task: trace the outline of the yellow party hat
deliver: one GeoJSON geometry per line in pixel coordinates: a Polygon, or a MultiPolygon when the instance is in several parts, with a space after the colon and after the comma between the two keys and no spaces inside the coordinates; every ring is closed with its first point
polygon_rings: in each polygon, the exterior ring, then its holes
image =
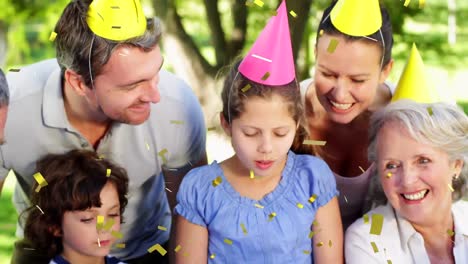
{"type": "Polygon", "coordinates": [[[391,101],[393,102],[402,99],[410,99],[417,102],[422,103],[433,103],[442,101],[440,95],[434,86],[430,85],[427,81],[427,79],[424,68],[424,64],[421,57],[415,44],[413,43],[412,49],[407,63],[403,71],[394,94],[391,101]]]}
{"type": "Polygon", "coordinates": [[[332,24],[340,31],[351,36],[368,36],[378,31],[382,25],[382,17],[380,9],[379,0],[338,0],[335,6],[332,10],[330,14],[332,24]]]}
{"type": "Polygon", "coordinates": [[[104,38],[116,41],[121,41],[143,35],[146,29],[146,19],[143,12],[140,0],[93,0],[89,7],[87,15],[87,23],[90,29],[97,35],[104,38]]]}

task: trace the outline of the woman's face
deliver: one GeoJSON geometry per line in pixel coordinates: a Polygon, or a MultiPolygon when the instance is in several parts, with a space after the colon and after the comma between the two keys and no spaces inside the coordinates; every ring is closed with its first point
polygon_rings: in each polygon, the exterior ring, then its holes
{"type": "Polygon", "coordinates": [[[380,45],[371,43],[371,40],[355,40],[351,41],[347,40],[342,36],[335,36],[324,34],[319,38],[316,49],[315,86],[318,99],[327,112],[330,119],[337,123],[345,124],[349,123],[368,108],[374,101],[377,91],[378,85],[386,80],[391,68],[391,62],[386,66],[383,71],[380,70],[381,56],[383,51],[380,45]],[[334,51],[329,51],[330,41],[339,41],[334,51]]]}
{"type": "Polygon", "coordinates": [[[444,218],[450,215],[452,200],[452,193],[451,186],[453,175],[459,175],[463,163],[460,161],[451,162],[448,155],[445,151],[438,149],[426,144],[421,143],[409,135],[406,128],[396,121],[391,121],[383,126],[378,133],[377,142],[378,170],[383,188],[387,198],[393,207],[400,215],[408,220],[413,224],[423,225],[435,220],[436,216],[438,215],[444,218]]]}

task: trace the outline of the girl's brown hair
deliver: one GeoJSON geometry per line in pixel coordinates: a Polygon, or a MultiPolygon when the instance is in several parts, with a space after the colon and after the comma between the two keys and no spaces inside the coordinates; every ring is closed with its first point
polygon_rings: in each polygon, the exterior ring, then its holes
{"type": "Polygon", "coordinates": [[[65,211],[78,211],[101,206],[100,195],[102,189],[108,183],[112,183],[116,188],[120,204],[121,216],[127,204],[128,178],[126,171],[108,160],[99,157],[95,152],[83,150],[73,150],[65,154],[50,154],[37,161],[36,171],[41,173],[48,185],[41,188],[39,192],[34,192],[38,185],[34,184],[31,191],[31,207],[22,213],[20,217],[27,217],[24,231],[25,239],[34,249],[44,253],[51,258],[63,251],[62,237],[53,234],[62,229],[62,221],[65,211]],[[107,169],[110,169],[110,176],[107,176],[107,169]]]}

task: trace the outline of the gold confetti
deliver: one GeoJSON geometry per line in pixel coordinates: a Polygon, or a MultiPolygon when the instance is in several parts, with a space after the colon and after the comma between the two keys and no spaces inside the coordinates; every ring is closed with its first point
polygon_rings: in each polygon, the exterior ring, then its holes
{"type": "Polygon", "coordinates": [[[324,146],[326,143],[326,141],[322,141],[310,140],[304,140],[303,143],[305,145],[311,145],[324,146]]]}
{"type": "Polygon", "coordinates": [[[115,220],[111,218],[112,219],[110,219],[104,224],[103,229],[107,231],[111,229],[115,222],[115,220]]]}
{"type": "Polygon", "coordinates": [[[177,245],[175,249],[173,250],[177,253],[179,250],[180,252],[181,247],[182,249],[181,245],[177,245]]]}
{"type": "Polygon", "coordinates": [[[211,131],[217,130],[216,129],[216,127],[211,127],[206,130],[211,131]]]}
{"type": "Polygon", "coordinates": [[[159,244],[156,244],[154,245],[148,249],[148,252],[151,253],[156,250],[157,251],[163,256],[166,255],[167,251],[159,244]]]}
{"type": "Polygon", "coordinates": [[[448,186],[451,192],[454,192],[454,190],[451,184],[449,183],[448,182],[448,186]]]}
{"type": "Polygon", "coordinates": [[[263,1],[259,0],[255,0],[252,2],[260,7],[263,7],[264,3],[263,1]]]}
{"type": "Polygon", "coordinates": [[[167,231],[167,228],[163,226],[158,226],[158,230],[167,231]]]}
{"type": "Polygon", "coordinates": [[[264,81],[268,79],[270,75],[270,73],[268,72],[266,72],[261,79],[262,80],[264,81]]]}
{"type": "Polygon", "coordinates": [[[115,230],[111,231],[111,235],[116,238],[118,239],[122,239],[123,238],[123,234],[121,232],[117,231],[113,231],[115,230]]]}
{"type": "Polygon", "coordinates": [[[255,178],[254,171],[252,170],[250,170],[250,179],[254,179],[255,178]]]}
{"type": "Polygon", "coordinates": [[[269,217],[268,221],[272,221],[275,216],[276,218],[276,214],[277,213],[273,212],[269,215],[269,217]]]}
{"type": "Polygon", "coordinates": [[[240,225],[245,236],[246,235],[248,234],[248,233],[246,228],[244,224],[242,222],[240,225]]]}
{"type": "Polygon", "coordinates": [[[17,68],[12,68],[8,70],[11,72],[18,72],[21,70],[17,68]]]}
{"type": "Polygon", "coordinates": [[[36,181],[38,184],[38,185],[35,190],[35,192],[39,192],[41,188],[42,188],[48,185],[47,181],[44,178],[40,172],[38,172],[33,175],[33,176],[36,181]]]}
{"type": "Polygon", "coordinates": [[[224,243],[229,244],[227,245],[232,245],[233,244],[232,240],[225,238],[224,241],[224,243]]]}
{"type": "Polygon", "coordinates": [[[406,7],[408,7],[409,3],[410,5],[411,0],[405,0],[404,5],[406,7]]]}
{"type": "Polygon", "coordinates": [[[256,207],[262,209],[265,207],[257,203],[253,205],[256,207]]]}
{"type": "Polygon", "coordinates": [[[316,193],[315,195],[314,193],[309,199],[308,201],[311,203],[315,202],[315,201],[317,197],[316,193]]]}
{"type": "Polygon", "coordinates": [[[339,43],[340,42],[336,39],[331,39],[329,43],[329,45],[327,49],[327,52],[332,53],[334,53],[339,43]]]}
{"type": "Polygon", "coordinates": [[[367,224],[369,223],[369,216],[366,214],[364,214],[363,217],[364,223],[367,224]]]}
{"type": "Polygon", "coordinates": [[[173,124],[180,124],[180,125],[184,124],[184,121],[178,120],[171,120],[170,123],[173,124]]]}
{"type": "Polygon", "coordinates": [[[324,34],[324,30],[322,28],[319,32],[319,36],[322,36],[324,34]]]}
{"type": "Polygon", "coordinates": [[[221,176],[219,176],[214,180],[212,182],[213,187],[217,187],[218,185],[222,183],[222,179],[221,176]]]}
{"type": "Polygon", "coordinates": [[[301,209],[303,209],[304,205],[300,203],[297,203],[297,207],[301,209]]]}
{"type": "Polygon", "coordinates": [[[392,264],[392,261],[391,260],[387,260],[387,264],[392,264]]]}
{"type": "Polygon", "coordinates": [[[433,110],[432,107],[427,107],[427,110],[430,116],[434,115],[433,114],[433,110]]]}
{"type": "Polygon", "coordinates": [[[57,33],[53,31],[53,33],[52,31],[49,37],[49,41],[53,42],[56,38],[57,34],[57,33]]]}
{"type": "Polygon", "coordinates": [[[289,13],[292,17],[296,18],[297,16],[297,15],[292,9],[289,13]]]}
{"type": "Polygon", "coordinates": [[[315,232],[313,231],[311,231],[308,236],[310,239],[315,235],[315,232]]]}
{"type": "Polygon", "coordinates": [[[330,239],[328,244],[330,248],[331,246],[332,248],[332,241],[330,239]]]}
{"type": "Polygon", "coordinates": [[[110,177],[111,173],[111,169],[107,169],[106,172],[106,177],[110,177]]]}
{"type": "Polygon", "coordinates": [[[189,256],[190,255],[186,252],[184,252],[183,255],[185,257],[189,256]]]}
{"type": "Polygon", "coordinates": [[[322,245],[325,243],[322,242],[320,242],[315,245],[318,247],[324,246],[322,245]]]}
{"type": "Polygon", "coordinates": [[[251,87],[251,86],[252,85],[248,84],[240,90],[244,93],[248,91],[251,87]]]}
{"type": "Polygon", "coordinates": [[[379,251],[377,246],[375,242],[371,242],[371,245],[373,249],[374,253],[378,253],[379,251]]]}
{"type": "Polygon", "coordinates": [[[359,168],[362,172],[363,173],[365,173],[365,171],[360,165],[359,168]]]}
{"type": "Polygon", "coordinates": [[[165,156],[166,153],[168,152],[167,149],[165,149],[161,150],[159,153],[158,151],[158,154],[161,158],[163,163],[166,163],[167,161],[166,157],[165,156]]]}
{"type": "Polygon", "coordinates": [[[307,255],[310,255],[311,253],[311,251],[307,250],[303,250],[303,253],[307,255]]]}
{"type": "Polygon", "coordinates": [[[43,210],[37,205],[35,205],[42,214],[44,214],[43,210]]]}
{"type": "Polygon", "coordinates": [[[317,220],[314,220],[312,224],[312,225],[317,226],[319,224],[317,220]]]}
{"type": "Polygon", "coordinates": [[[449,229],[448,228],[447,233],[449,236],[454,236],[455,234],[455,232],[453,230],[449,229]]]}
{"type": "Polygon", "coordinates": [[[116,244],[116,246],[117,248],[121,248],[122,249],[126,247],[127,246],[123,243],[120,243],[116,244]]]}
{"type": "Polygon", "coordinates": [[[381,214],[373,214],[372,217],[372,221],[371,225],[370,234],[379,235],[381,234],[384,218],[385,217],[381,214]]]}
{"type": "Polygon", "coordinates": [[[419,7],[420,9],[424,8],[425,4],[425,0],[419,0],[419,7]]]}
{"type": "Polygon", "coordinates": [[[392,173],[390,172],[389,171],[386,175],[386,179],[387,177],[388,179],[392,177],[392,173]]]}
{"type": "Polygon", "coordinates": [[[101,230],[103,228],[104,222],[104,216],[100,215],[97,216],[96,228],[97,230],[101,230]]]}
{"type": "Polygon", "coordinates": [[[215,254],[211,254],[210,257],[212,259],[216,258],[215,257],[215,254]]]}

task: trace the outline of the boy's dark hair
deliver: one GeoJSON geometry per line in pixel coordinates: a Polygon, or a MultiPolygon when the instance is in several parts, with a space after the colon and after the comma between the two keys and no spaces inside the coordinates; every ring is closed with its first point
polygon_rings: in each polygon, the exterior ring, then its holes
{"type": "Polygon", "coordinates": [[[25,239],[34,249],[46,254],[51,258],[63,251],[62,237],[55,236],[54,232],[62,230],[62,224],[63,216],[66,211],[78,211],[101,206],[100,195],[102,189],[108,183],[112,183],[117,191],[120,204],[120,214],[121,216],[127,204],[128,178],[126,171],[108,160],[99,157],[95,152],[83,150],[73,150],[64,154],[48,154],[37,162],[36,171],[41,173],[48,185],[41,188],[39,192],[34,192],[39,183],[34,184],[31,191],[31,207],[22,213],[20,217],[27,215],[24,231],[25,239]],[[107,169],[111,170],[110,176],[106,177],[107,169]]]}

